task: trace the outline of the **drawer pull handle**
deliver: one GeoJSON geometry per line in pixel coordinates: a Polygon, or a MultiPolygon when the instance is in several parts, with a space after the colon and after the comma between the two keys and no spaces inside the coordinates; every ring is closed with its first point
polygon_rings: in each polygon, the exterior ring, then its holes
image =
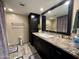
{"type": "Polygon", "coordinates": [[[61,54],[61,52],[57,51],[56,51],[60,56],[61,54]]]}

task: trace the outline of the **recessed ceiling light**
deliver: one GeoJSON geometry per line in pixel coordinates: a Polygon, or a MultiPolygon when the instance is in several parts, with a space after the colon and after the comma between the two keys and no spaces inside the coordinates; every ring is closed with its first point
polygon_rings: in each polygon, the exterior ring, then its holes
{"type": "Polygon", "coordinates": [[[31,15],[31,18],[35,18],[35,16],[33,15],[31,15]]]}
{"type": "Polygon", "coordinates": [[[13,12],[13,9],[9,8],[7,9],[11,12],[13,12]]]}
{"type": "Polygon", "coordinates": [[[6,11],[6,7],[4,7],[5,12],[6,11]]]}
{"type": "Polygon", "coordinates": [[[48,11],[48,13],[51,13],[51,11],[48,11]]]}
{"type": "Polygon", "coordinates": [[[70,1],[69,0],[65,2],[65,5],[69,5],[70,1]]]}
{"type": "Polygon", "coordinates": [[[43,11],[45,9],[41,8],[40,7],[40,11],[43,11]]]}

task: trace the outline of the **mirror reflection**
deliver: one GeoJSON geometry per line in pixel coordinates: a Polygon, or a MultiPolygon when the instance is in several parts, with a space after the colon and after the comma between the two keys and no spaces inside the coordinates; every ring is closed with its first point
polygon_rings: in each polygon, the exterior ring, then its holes
{"type": "Polygon", "coordinates": [[[75,18],[74,21],[73,29],[73,33],[79,34],[79,8],[76,12],[75,18]]]}
{"type": "Polygon", "coordinates": [[[67,26],[68,22],[68,12],[69,8],[68,10],[70,1],[69,0],[65,2],[65,3],[58,7],[54,9],[49,11],[45,14],[46,18],[46,30],[58,32],[67,32],[67,28],[68,24],[67,26]]]}

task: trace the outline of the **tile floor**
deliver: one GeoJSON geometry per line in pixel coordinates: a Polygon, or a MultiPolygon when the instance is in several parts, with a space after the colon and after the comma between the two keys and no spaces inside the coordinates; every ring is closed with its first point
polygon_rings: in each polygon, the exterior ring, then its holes
{"type": "Polygon", "coordinates": [[[9,55],[9,58],[12,59],[41,59],[36,50],[33,46],[32,47],[30,43],[27,44],[22,45],[24,46],[18,46],[18,52],[13,53],[9,55]]]}

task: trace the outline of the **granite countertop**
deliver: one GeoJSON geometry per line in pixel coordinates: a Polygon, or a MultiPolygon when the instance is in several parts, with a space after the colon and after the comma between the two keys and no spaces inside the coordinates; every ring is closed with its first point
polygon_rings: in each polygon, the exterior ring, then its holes
{"type": "Polygon", "coordinates": [[[40,32],[42,33],[36,32],[37,33],[32,33],[37,36],[50,43],[64,50],[70,54],[71,54],[79,59],[79,49],[76,48],[72,42],[74,42],[70,39],[66,39],[59,36],[61,35],[54,34],[53,32],[53,34],[45,32],[40,32]]]}

